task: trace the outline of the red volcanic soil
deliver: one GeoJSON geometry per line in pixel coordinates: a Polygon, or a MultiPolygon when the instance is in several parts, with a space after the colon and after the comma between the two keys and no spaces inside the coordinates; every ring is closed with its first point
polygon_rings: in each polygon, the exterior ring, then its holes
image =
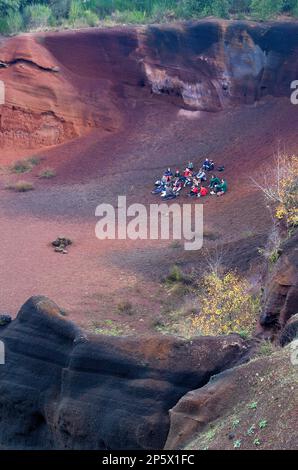
{"type": "MultiPolygon", "coordinates": [[[[227,168],[224,175],[229,185],[229,192],[222,198],[209,197],[204,200],[205,245],[226,244],[229,262],[253,275],[259,247],[264,243],[270,226],[270,220],[262,196],[248,178],[265,172],[279,145],[294,153],[297,146],[298,109],[285,97],[264,97],[256,104],[244,104],[212,113],[183,107],[178,98],[165,95],[154,95],[144,83],[143,71],[138,67],[135,57],[137,37],[133,31],[128,36],[123,29],[109,32],[99,41],[99,32],[84,32],[27,36],[22,49],[16,39],[8,41],[0,54],[0,61],[12,63],[0,75],[8,84],[8,101],[1,111],[2,120],[1,135],[5,146],[1,153],[2,173],[0,177],[1,206],[0,280],[1,310],[14,314],[28,297],[39,294],[49,296],[65,309],[71,319],[89,328],[104,327],[107,320],[113,320],[113,328],[141,332],[153,327],[155,319],[169,300],[160,280],[176,262],[188,269],[202,269],[202,252],[188,252],[169,241],[99,241],[95,236],[95,207],[102,202],[117,204],[117,195],[127,195],[128,202],[155,203],[160,201],[150,194],[154,182],[168,166],[182,168],[190,158],[198,166],[206,155],[227,168]],[[6,165],[21,157],[26,158],[34,155],[43,159],[30,173],[19,175],[11,174],[6,165]],[[56,254],[49,243],[60,235],[70,237],[74,242],[67,255],[56,254]],[[36,189],[26,193],[18,193],[5,189],[6,185],[19,180],[31,181],[36,189]],[[48,180],[38,178],[39,172],[48,167],[55,169],[56,176],[48,180]],[[129,315],[120,309],[123,302],[131,302],[133,308],[129,315]],[[20,116],[14,127],[8,120],[20,116]],[[33,117],[29,123],[26,116],[28,109],[33,117]],[[48,70],[58,66],[59,72],[48,70]],[[57,122],[59,132],[53,134],[57,122]],[[15,114],[15,100],[19,108],[15,114]]],[[[183,195],[180,201],[185,203],[189,200],[183,195]]]]}

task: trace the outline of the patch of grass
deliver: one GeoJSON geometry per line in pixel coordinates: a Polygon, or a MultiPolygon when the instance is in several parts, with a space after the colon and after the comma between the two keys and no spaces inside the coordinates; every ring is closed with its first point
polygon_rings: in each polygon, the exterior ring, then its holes
{"type": "Polygon", "coordinates": [[[25,181],[19,181],[16,183],[7,185],[6,188],[7,189],[12,190],[16,192],[27,192],[33,190],[34,190],[34,186],[32,183],[25,181]]]}
{"type": "Polygon", "coordinates": [[[268,356],[274,353],[276,349],[274,345],[269,341],[267,341],[263,340],[258,351],[258,355],[263,356],[268,356]]]}
{"type": "Polygon", "coordinates": [[[37,157],[30,157],[30,158],[23,160],[19,160],[14,163],[10,168],[10,172],[17,174],[21,174],[30,172],[33,168],[39,164],[41,159],[37,157]]]}
{"type": "Polygon", "coordinates": [[[210,429],[206,434],[205,436],[206,440],[210,441],[214,439],[216,435],[216,431],[214,429],[210,429]]]}
{"type": "Polygon", "coordinates": [[[108,319],[98,323],[97,322],[93,323],[92,328],[91,328],[93,333],[97,335],[118,336],[123,336],[127,334],[126,330],[118,325],[112,320],[108,319]]]}
{"type": "Polygon", "coordinates": [[[241,330],[240,332],[239,330],[239,335],[242,339],[247,340],[249,337],[250,339],[251,333],[249,331],[245,330],[241,330]]]}
{"type": "Polygon", "coordinates": [[[45,179],[49,179],[55,177],[56,175],[56,173],[54,169],[47,167],[49,168],[44,168],[39,174],[39,178],[45,179]]]}

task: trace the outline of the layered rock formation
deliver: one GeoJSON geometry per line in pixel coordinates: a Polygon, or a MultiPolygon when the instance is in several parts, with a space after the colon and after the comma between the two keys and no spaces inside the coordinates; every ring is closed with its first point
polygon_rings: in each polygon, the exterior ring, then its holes
{"type": "Polygon", "coordinates": [[[243,103],[251,104],[266,95],[279,96],[290,96],[290,83],[297,78],[298,25],[287,23],[260,24],[241,22],[231,22],[204,21],[173,26],[149,26],[140,36],[141,50],[144,57],[143,61],[146,74],[154,92],[180,96],[185,104],[193,108],[208,111],[217,111],[231,105],[243,103]]]}
{"type": "Polygon", "coordinates": [[[170,426],[169,411],[185,393],[206,384],[212,376],[244,360],[248,354],[248,345],[236,335],[218,338],[214,337],[202,337],[188,342],[176,338],[159,336],[137,338],[133,337],[120,338],[89,335],[65,319],[56,305],[44,297],[30,298],[21,309],[16,319],[7,325],[0,327],[0,339],[4,342],[6,351],[6,364],[0,367],[0,447],[26,449],[32,448],[63,449],[163,449],[170,426]]]}
{"type": "MultiPolygon", "coordinates": [[[[265,286],[264,297],[264,306],[262,314],[260,318],[260,324],[262,328],[262,332],[269,337],[281,336],[281,342],[283,346],[293,338],[293,333],[289,335],[288,341],[287,334],[288,327],[285,332],[283,329],[292,316],[298,313],[298,252],[297,248],[298,244],[298,231],[294,235],[283,244],[282,253],[277,262],[269,273],[265,286]]],[[[294,330],[293,326],[288,329],[294,330]]]]}
{"type": "Polygon", "coordinates": [[[243,22],[211,21],[133,28],[122,28],[110,30],[96,29],[72,32],[51,33],[21,36],[0,41],[0,80],[4,81],[6,90],[6,104],[0,106],[1,127],[0,132],[0,146],[35,147],[54,145],[84,134],[93,129],[103,132],[116,132],[134,109],[137,100],[151,99],[148,91],[175,101],[178,106],[198,110],[217,111],[233,105],[255,102],[267,95],[291,97],[290,83],[298,77],[298,25],[289,23],[259,24],[243,22]]]}

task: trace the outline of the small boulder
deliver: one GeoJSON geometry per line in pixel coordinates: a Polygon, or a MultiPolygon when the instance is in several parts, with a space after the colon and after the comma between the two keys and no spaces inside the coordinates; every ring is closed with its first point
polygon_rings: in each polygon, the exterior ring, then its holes
{"type": "Polygon", "coordinates": [[[69,252],[65,248],[71,245],[72,245],[72,240],[68,238],[63,236],[58,236],[57,239],[52,242],[52,246],[54,247],[54,251],[59,253],[66,254],[69,252]]]}

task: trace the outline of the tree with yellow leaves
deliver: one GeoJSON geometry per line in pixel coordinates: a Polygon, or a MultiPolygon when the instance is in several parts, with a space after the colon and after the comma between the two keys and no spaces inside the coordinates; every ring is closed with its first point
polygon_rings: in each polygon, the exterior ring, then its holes
{"type": "Polygon", "coordinates": [[[253,297],[249,291],[249,284],[245,279],[241,279],[235,272],[230,271],[223,275],[213,272],[203,277],[202,284],[202,292],[199,298],[199,312],[193,316],[192,323],[193,334],[214,335],[226,334],[234,332],[251,332],[255,324],[259,306],[258,300],[253,297]]]}
{"type": "Polygon", "coordinates": [[[264,193],[265,197],[269,204],[274,206],[274,215],[279,220],[284,220],[288,228],[298,225],[298,157],[294,155],[290,156],[284,153],[278,152],[273,167],[265,174],[262,182],[259,182],[253,179],[254,184],[264,193]]]}

